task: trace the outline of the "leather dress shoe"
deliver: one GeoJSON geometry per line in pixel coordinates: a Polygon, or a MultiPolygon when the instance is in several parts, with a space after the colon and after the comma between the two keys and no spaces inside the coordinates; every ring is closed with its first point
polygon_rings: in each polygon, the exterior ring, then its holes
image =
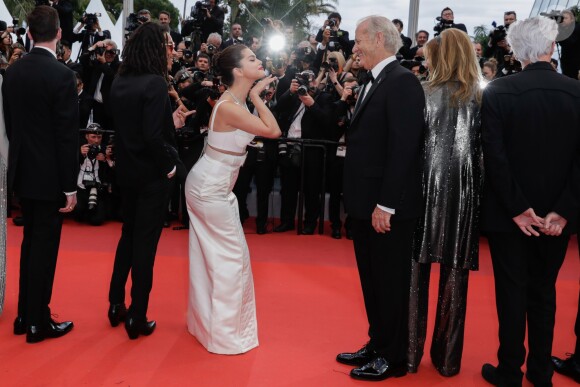
{"type": "Polygon", "coordinates": [[[74,326],[73,321],[66,321],[60,323],[50,319],[48,323],[43,326],[28,326],[26,332],[26,343],[35,343],[43,341],[46,338],[58,338],[63,336],[70,332],[74,326]]]}
{"type": "Polygon", "coordinates": [[[349,365],[362,366],[368,363],[376,357],[376,355],[373,350],[368,349],[367,344],[357,351],[353,353],[341,353],[337,355],[336,360],[341,363],[349,365]]]}
{"type": "Polygon", "coordinates": [[[281,223],[281,224],[274,228],[272,231],[277,233],[284,232],[292,230],[294,230],[294,225],[289,223],[281,223]]]}
{"type": "Polygon", "coordinates": [[[362,367],[351,370],[350,376],[356,379],[375,381],[383,380],[392,377],[401,377],[407,375],[407,366],[403,363],[396,365],[390,363],[382,357],[378,357],[362,367]]]}
{"type": "Polygon", "coordinates": [[[313,235],[316,227],[313,225],[305,225],[302,230],[301,233],[303,235],[313,235]]]}
{"type": "Polygon", "coordinates": [[[258,235],[262,235],[267,233],[267,229],[265,224],[257,224],[256,228],[256,232],[258,235]]]}
{"type": "Polygon", "coordinates": [[[497,367],[494,366],[488,363],[485,363],[482,367],[481,373],[483,378],[489,383],[495,386],[498,386],[500,382],[500,377],[497,370],[497,367]]]}
{"type": "Polygon", "coordinates": [[[353,239],[352,231],[351,230],[347,228],[346,231],[346,239],[350,240],[354,240],[353,239]]]}
{"type": "Polygon", "coordinates": [[[578,383],[580,383],[580,359],[576,358],[576,354],[571,354],[565,361],[557,357],[552,356],[551,359],[553,365],[554,371],[560,374],[570,377],[578,383]]]}
{"type": "Polygon", "coordinates": [[[110,304],[108,312],[108,318],[112,327],[117,327],[120,322],[124,322],[127,314],[127,310],[124,302],[119,304],[110,304]]]}
{"type": "Polygon", "coordinates": [[[14,321],[14,334],[17,335],[22,335],[26,333],[26,324],[23,318],[24,317],[19,316],[18,315],[14,321]]]}
{"type": "Polygon", "coordinates": [[[138,339],[139,335],[143,335],[148,336],[152,334],[156,327],[156,321],[147,321],[146,319],[142,320],[138,320],[132,317],[127,317],[125,321],[125,328],[128,335],[131,340],[138,339]]]}
{"type": "Polygon", "coordinates": [[[340,239],[342,238],[342,234],[340,228],[333,228],[331,232],[331,237],[335,239],[340,239]]]}
{"type": "Polygon", "coordinates": [[[24,225],[24,221],[22,216],[15,216],[17,217],[13,217],[12,220],[13,224],[17,226],[22,226],[24,225]]]}

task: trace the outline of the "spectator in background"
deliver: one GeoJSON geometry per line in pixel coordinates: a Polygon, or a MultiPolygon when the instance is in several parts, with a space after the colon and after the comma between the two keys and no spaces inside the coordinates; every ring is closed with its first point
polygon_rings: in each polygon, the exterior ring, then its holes
{"type": "Polygon", "coordinates": [[[171,15],[168,11],[162,10],[159,14],[158,19],[160,24],[163,25],[167,26],[167,27],[175,45],[177,47],[182,40],[182,36],[179,32],[172,30],[170,26],[171,20],[171,15]]]}
{"type": "Polygon", "coordinates": [[[341,15],[337,12],[333,12],[328,15],[327,21],[326,19],[323,25],[316,35],[316,41],[322,44],[318,45],[318,49],[333,51],[338,50],[338,46],[343,51],[343,55],[347,57],[352,53],[352,49],[348,31],[342,30],[341,31],[340,26],[342,19],[341,15]]]}
{"type": "Polygon", "coordinates": [[[505,12],[504,13],[504,26],[507,28],[517,20],[517,16],[515,11],[507,11],[505,12]]]}
{"type": "Polygon", "coordinates": [[[411,59],[412,58],[414,58],[419,57],[424,58],[423,48],[429,39],[429,32],[428,32],[424,30],[419,30],[415,35],[417,45],[413,47],[410,50],[411,59]]]}
{"type": "Polygon", "coordinates": [[[74,29],[71,40],[68,40],[71,44],[75,42],[81,42],[81,47],[79,52],[79,56],[87,52],[90,47],[94,46],[95,43],[107,39],[111,39],[110,31],[101,29],[98,19],[94,14],[86,14],[83,18],[79,25],[74,29]]]}
{"type": "Polygon", "coordinates": [[[560,62],[563,74],[571,78],[576,79],[580,76],[580,23],[576,22],[574,13],[570,10],[565,10],[562,12],[563,16],[562,27],[571,29],[572,31],[571,35],[564,40],[558,42],[561,48],[561,55],[560,62]]]}
{"type": "Polygon", "coordinates": [[[235,23],[231,26],[230,37],[222,42],[221,47],[222,50],[232,45],[237,44],[242,44],[244,43],[242,26],[238,23],[235,23]]]}
{"type": "Polygon", "coordinates": [[[482,70],[482,74],[484,78],[488,81],[491,81],[495,79],[497,74],[497,65],[494,59],[489,61],[486,61],[483,65],[482,70]]]}
{"type": "Polygon", "coordinates": [[[395,26],[400,34],[403,45],[398,53],[403,59],[412,59],[414,56],[411,51],[412,40],[408,37],[405,36],[402,32],[404,27],[403,22],[399,19],[393,19],[392,21],[395,26]]]}

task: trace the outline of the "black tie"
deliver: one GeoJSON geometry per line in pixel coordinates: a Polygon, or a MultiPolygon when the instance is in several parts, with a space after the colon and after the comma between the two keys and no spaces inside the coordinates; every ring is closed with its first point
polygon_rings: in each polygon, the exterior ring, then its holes
{"type": "Polygon", "coordinates": [[[367,75],[365,83],[366,84],[374,82],[375,79],[372,73],[373,72],[369,70],[368,72],[367,70],[367,75]]]}

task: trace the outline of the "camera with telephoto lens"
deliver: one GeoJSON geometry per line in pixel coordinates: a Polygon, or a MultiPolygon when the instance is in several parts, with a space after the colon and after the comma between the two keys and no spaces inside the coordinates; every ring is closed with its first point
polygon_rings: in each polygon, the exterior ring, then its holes
{"type": "Polygon", "coordinates": [[[297,92],[299,95],[303,96],[307,95],[308,92],[310,87],[311,74],[305,71],[306,72],[299,73],[295,75],[295,78],[299,84],[299,86],[297,92]]]}
{"type": "Polygon", "coordinates": [[[185,59],[189,59],[193,58],[193,52],[190,50],[189,49],[185,49],[184,51],[183,49],[183,58],[185,59]]]}
{"type": "Polygon", "coordinates": [[[87,158],[92,161],[93,159],[94,161],[99,153],[104,153],[102,150],[101,146],[93,144],[89,146],[89,149],[87,153],[87,158]]]}
{"type": "Polygon", "coordinates": [[[452,20],[448,20],[444,19],[441,17],[436,17],[436,21],[439,23],[435,25],[433,29],[436,33],[434,35],[435,37],[440,35],[440,33],[449,28],[453,28],[454,21],[452,20]]]}
{"type": "Polygon", "coordinates": [[[354,105],[356,103],[356,99],[360,92],[362,88],[362,86],[353,86],[349,88],[352,90],[352,94],[348,96],[345,102],[350,105],[354,105]]]}
{"type": "Polygon", "coordinates": [[[327,26],[331,27],[335,27],[338,23],[337,19],[333,18],[329,18],[331,19],[328,19],[327,26]]]}
{"type": "Polygon", "coordinates": [[[327,62],[323,62],[320,67],[326,71],[328,71],[332,68],[335,72],[338,72],[339,66],[337,59],[335,58],[330,57],[327,62]]]}

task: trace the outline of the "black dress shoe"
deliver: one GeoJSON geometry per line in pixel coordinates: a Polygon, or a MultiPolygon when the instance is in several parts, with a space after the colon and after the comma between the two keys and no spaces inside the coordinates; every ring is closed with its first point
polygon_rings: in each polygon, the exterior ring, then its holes
{"type": "Polygon", "coordinates": [[[407,375],[407,368],[406,364],[402,363],[398,365],[394,365],[390,363],[382,357],[378,357],[362,367],[351,370],[350,376],[356,379],[364,380],[377,381],[383,380],[392,377],[401,377],[407,375]]]}
{"type": "Polygon", "coordinates": [[[156,327],[156,321],[147,321],[146,319],[142,320],[138,320],[132,317],[127,317],[125,321],[125,328],[129,338],[133,340],[138,338],[139,335],[143,335],[148,336],[152,334],[156,327]]]}
{"type": "Polygon", "coordinates": [[[333,228],[331,232],[331,237],[335,239],[340,239],[342,238],[342,234],[340,228],[333,228]]]}
{"type": "Polygon", "coordinates": [[[267,229],[265,224],[258,224],[256,227],[256,232],[258,235],[262,235],[267,233],[267,229]]]}
{"type": "Polygon", "coordinates": [[[374,351],[368,349],[367,344],[357,351],[353,353],[341,353],[337,355],[336,360],[341,363],[349,365],[362,366],[368,363],[376,357],[374,351]]]}
{"type": "Polygon", "coordinates": [[[73,321],[67,321],[60,323],[55,321],[51,319],[48,323],[43,326],[28,326],[26,333],[26,343],[35,343],[43,341],[46,338],[58,338],[63,336],[70,332],[74,326],[73,321]]]}
{"type": "Polygon", "coordinates": [[[166,220],[163,222],[163,228],[167,228],[170,227],[170,221],[166,220]]]}
{"type": "Polygon", "coordinates": [[[14,334],[17,335],[22,335],[26,333],[26,325],[24,320],[21,316],[17,316],[15,320],[14,321],[14,334]]]}
{"type": "Polygon", "coordinates": [[[313,225],[305,225],[302,230],[301,233],[303,235],[313,235],[316,227],[313,225]]]}
{"type": "Polygon", "coordinates": [[[13,224],[17,226],[22,226],[24,225],[24,221],[22,216],[17,216],[12,219],[13,224]]]}
{"type": "Polygon", "coordinates": [[[284,232],[292,230],[294,230],[294,225],[289,223],[281,223],[281,224],[274,228],[272,231],[277,233],[284,232]]]}
{"type": "Polygon", "coordinates": [[[127,310],[124,302],[119,304],[110,304],[108,312],[108,318],[112,327],[117,327],[120,322],[124,322],[127,314],[127,310]]]}
{"type": "Polygon", "coordinates": [[[497,371],[497,367],[494,366],[488,363],[485,363],[482,367],[481,373],[483,378],[489,383],[495,386],[498,386],[500,382],[500,376],[499,376],[497,371]]]}
{"type": "Polygon", "coordinates": [[[346,239],[350,240],[354,240],[353,239],[352,231],[350,229],[346,229],[346,239]]]}
{"type": "Polygon", "coordinates": [[[570,377],[578,383],[580,384],[580,359],[576,358],[576,354],[572,354],[565,360],[553,356],[551,359],[553,365],[554,371],[560,374],[570,377]]]}

